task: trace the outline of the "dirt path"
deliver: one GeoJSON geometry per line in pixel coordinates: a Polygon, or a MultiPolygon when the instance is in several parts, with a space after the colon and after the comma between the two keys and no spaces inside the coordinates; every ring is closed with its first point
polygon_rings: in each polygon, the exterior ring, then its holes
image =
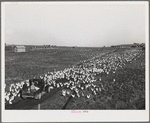
{"type": "Polygon", "coordinates": [[[5,106],[6,111],[7,110],[9,109],[13,109],[17,110],[15,109],[19,110],[20,108],[20,110],[25,109],[33,109],[31,108],[41,103],[47,99],[51,97],[60,90],[62,89],[60,88],[58,89],[53,89],[50,93],[46,93],[45,96],[44,94],[40,100],[31,99],[27,99],[21,100],[18,102],[11,105],[9,105],[9,104],[5,106]]]}

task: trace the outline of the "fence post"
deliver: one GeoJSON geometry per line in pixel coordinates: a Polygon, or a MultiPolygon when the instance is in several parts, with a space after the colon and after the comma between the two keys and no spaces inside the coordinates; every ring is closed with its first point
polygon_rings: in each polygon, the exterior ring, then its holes
{"type": "Polygon", "coordinates": [[[40,104],[38,104],[38,110],[40,110],[40,104]]]}

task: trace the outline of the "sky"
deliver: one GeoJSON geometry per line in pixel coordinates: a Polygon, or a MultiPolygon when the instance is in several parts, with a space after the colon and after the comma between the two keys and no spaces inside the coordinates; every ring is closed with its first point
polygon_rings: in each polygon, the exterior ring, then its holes
{"type": "Polygon", "coordinates": [[[146,6],[145,2],[9,2],[2,4],[5,8],[1,11],[4,12],[5,38],[5,44],[37,45],[46,45],[69,46],[99,47],[123,44],[140,43],[145,43],[145,23],[147,15],[146,14],[146,6]]]}

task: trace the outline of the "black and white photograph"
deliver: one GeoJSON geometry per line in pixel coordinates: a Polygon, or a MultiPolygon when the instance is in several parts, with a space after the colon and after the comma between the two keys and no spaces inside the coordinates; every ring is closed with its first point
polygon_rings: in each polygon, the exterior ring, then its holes
{"type": "Polygon", "coordinates": [[[31,2],[1,2],[2,14],[2,39],[1,44],[2,64],[1,71],[2,75],[1,79],[2,95],[2,120],[8,122],[27,121],[31,122],[38,121],[44,122],[51,121],[90,121],[149,121],[149,50],[148,15],[149,3],[145,1],[134,1],[130,2],[122,1],[109,1],[105,2],[101,1],[67,1],[31,2]]]}

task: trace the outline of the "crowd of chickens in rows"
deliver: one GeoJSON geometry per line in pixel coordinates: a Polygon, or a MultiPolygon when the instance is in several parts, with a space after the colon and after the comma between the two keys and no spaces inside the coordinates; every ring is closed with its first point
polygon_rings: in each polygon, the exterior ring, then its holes
{"type": "MultiPolygon", "coordinates": [[[[136,59],[136,58],[141,56],[142,53],[141,50],[127,50],[129,51],[119,52],[114,52],[103,55],[105,56],[99,57],[94,57],[90,59],[82,61],[80,64],[74,65],[73,66],[69,68],[65,68],[64,70],[60,71],[49,72],[43,76],[40,76],[40,78],[45,80],[44,81],[49,85],[50,85],[51,89],[60,88],[62,88],[62,96],[66,96],[68,95],[73,97],[74,98],[78,98],[82,97],[89,98],[92,96],[96,95],[102,91],[104,90],[103,84],[101,82],[103,81],[101,77],[97,78],[96,79],[96,75],[101,75],[102,73],[108,75],[111,73],[115,73],[118,68],[122,68],[127,63],[131,62],[136,59]],[[61,80],[65,80],[66,81],[61,81],[61,80]]],[[[29,80],[28,80],[16,83],[10,85],[9,90],[9,92],[5,91],[5,103],[7,103],[12,104],[15,97],[20,97],[20,90],[23,86],[25,82],[29,84],[29,80]]],[[[112,78],[113,82],[114,81],[116,79],[112,78]]],[[[6,83],[5,86],[6,88],[6,83]]]]}

